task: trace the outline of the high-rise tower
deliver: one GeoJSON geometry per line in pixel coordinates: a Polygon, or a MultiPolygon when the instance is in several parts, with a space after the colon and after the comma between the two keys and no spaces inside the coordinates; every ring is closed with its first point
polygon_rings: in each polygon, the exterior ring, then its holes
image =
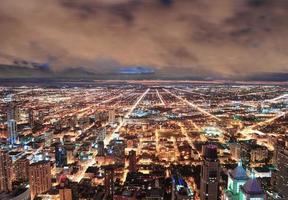
{"type": "Polygon", "coordinates": [[[283,144],[278,143],[276,147],[275,148],[275,159],[276,169],[278,169],[274,172],[273,173],[273,185],[276,191],[277,192],[286,199],[288,198],[288,148],[283,144]]]}
{"type": "Polygon", "coordinates": [[[61,168],[67,165],[67,152],[64,146],[60,144],[58,145],[56,145],[55,150],[55,155],[56,167],[57,167],[61,168]]]}
{"type": "Polygon", "coordinates": [[[136,151],[132,150],[129,152],[129,172],[136,172],[137,170],[137,164],[136,151]]]}
{"type": "Polygon", "coordinates": [[[112,165],[107,165],[109,166],[105,166],[105,176],[104,183],[105,191],[105,195],[106,199],[113,199],[114,193],[114,166],[112,165]]]}
{"type": "Polygon", "coordinates": [[[29,176],[28,172],[29,166],[30,161],[24,156],[20,158],[15,161],[14,166],[14,172],[16,180],[20,182],[24,182],[28,181],[29,176]]]}
{"type": "Polygon", "coordinates": [[[205,146],[204,153],[204,158],[201,170],[201,174],[200,195],[200,199],[203,200],[214,200],[218,199],[219,188],[220,170],[220,166],[217,154],[217,146],[215,145],[210,144],[205,146]]]}
{"type": "Polygon", "coordinates": [[[98,145],[97,149],[98,151],[97,156],[105,156],[105,146],[103,141],[98,141],[97,144],[98,145]]]}
{"type": "Polygon", "coordinates": [[[108,120],[110,124],[116,123],[115,122],[115,111],[113,110],[109,110],[109,119],[108,120]]]}
{"type": "Polygon", "coordinates": [[[11,119],[7,121],[8,135],[8,140],[9,144],[14,145],[16,143],[17,139],[17,124],[15,120],[13,119],[11,119]]]}
{"type": "Polygon", "coordinates": [[[39,161],[39,162],[31,164],[29,167],[29,182],[30,186],[31,198],[32,199],[38,194],[39,194],[49,191],[52,185],[51,182],[51,170],[50,161],[39,161]]]}
{"type": "Polygon", "coordinates": [[[12,161],[11,157],[10,157],[8,152],[4,150],[0,150],[0,192],[8,192],[12,191],[12,161]]]}

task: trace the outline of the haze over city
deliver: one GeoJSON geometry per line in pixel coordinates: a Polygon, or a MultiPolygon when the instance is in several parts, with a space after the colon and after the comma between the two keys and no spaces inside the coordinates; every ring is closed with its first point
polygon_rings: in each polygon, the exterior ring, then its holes
{"type": "MultiPolygon", "coordinates": [[[[0,4],[0,40],[1,44],[0,57],[0,64],[15,64],[19,67],[32,67],[25,62],[45,64],[45,67],[57,72],[67,69],[75,68],[82,72],[79,76],[85,71],[97,74],[94,76],[111,79],[116,79],[120,68],[127,67],[144,67],[154,70],[152,78],[193,79],[252,79],[287,80],[288,64],[288,42],[286,38],[288,30],[288,5],[286,0],[216,0],[212,2],[208,0],[51,0],[30,0],[20,1],[2,0],[0,4]]],[[[22,69],[2,67],[2,77],[11,77],[24,76],[22,69]]],[[[45,76],[45,72],[27,72],[25,77],[45,76]]],[[[46,76],[57,76],[57,73],[52,75],[46,72],[46,76]]],[[[151,79],[148,75],[143,78],[151,79]]],[[[66,76],[70,73],[65,71],[66,76]]]]}

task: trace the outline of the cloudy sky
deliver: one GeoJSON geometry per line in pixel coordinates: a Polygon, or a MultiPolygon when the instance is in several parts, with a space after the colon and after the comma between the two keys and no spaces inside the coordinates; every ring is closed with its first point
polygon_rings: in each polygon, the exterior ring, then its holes
{"type": "Polygon", "coordinates": [[[288,0],[282,0],[128,0],[0,0],[0,63],[9,63],[15,58],[41,62],[50,61],[52,69],[56,71],[71,67],[84,66],[97,73],[112,73],[124,66],[148,66],[155,69],[155,73],[164,74],[172,77],[194,75],[231,77],[237,75],[248,75],[262,73],[288,73],[288,0]]]}

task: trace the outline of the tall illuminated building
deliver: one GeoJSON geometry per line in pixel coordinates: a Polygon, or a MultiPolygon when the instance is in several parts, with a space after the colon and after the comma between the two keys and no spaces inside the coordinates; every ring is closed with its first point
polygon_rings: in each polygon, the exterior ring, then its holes
{"type": "Polygon", "coordinates": [[[60,187],[62,188],[59,188],[60,200],[72,200],[72,192],[71,188],[64,187],[60,187]]]}
{"type": "Polygon", "coordinates": [[[237,160],[235,161],[239,161],[241,158],[241,145],[238,143],[231,143],[230,146],[230,151],[232,159],[237,160]]]}
{"type": "Polygon", "coordinates": [[[56,167],[62,168],[63,167],[67,165],[67,152],[64,146],[62,145],[56,145],[55,150],[55,157],[56,167]]]}
{"type": "Polygon", "coordinates": [[[109,119],[108,120],[110,124],[116,123],[115,122],[115,111],[113,110],[109,110],[109,119]]]}
{"type": "Polygon", "coordinates": [[[106,137],[106,133],[107,133],[106,127],[102,127],[98,129],[97,132],[97,141],[104,141],[106,137]]]}
{"type": "Polygon", "coordinates": [[[126,147],[125,140],[115,139],[111,141],[109,145],[111,146],[109,147],[112,152],[112,155],[115,161],[115,163],[119,164],[122,163],[122,165],[125,161],[125,149],[126,147]]]}
{"type": "Polygon", "coordinates": [[[8,136],[8,140],[9,144],[13,146],[16,142],[17,138],[17,120],[19,120],[19,111],[17,105],[14,104],[11,96],[11,100],[10,98],[8,102],[7,100],[7,124],[8,136]]]}
{"type": "Polygon", "coordinates": [[[60,185],[59,190],[60,200],[70,200],[74,199],[72,197],[72,190],[70,186],[69,185],[69,179],[65,176],[61,176],[60,179],[60,185]]]}
{"type": "Polygon", "coordinates": [[[219,191],[220,168],[220,166],[217,154],[217,146],[215,145],[210,144],[205,146],[204,153],[204,158],[201,169],[201,176],[200,181],[201,179],[200,188],[200,199],[203,200],[214,200],[218,199],[219,191]]]}
{"type": "Polygon", "coordinates": [[[33,111],[33,109],[29,109],[28,113],[29,123],[31,128],[33,128],[35,123],[34,109],[33,111]]]}
{"type": "Polygon", "coordinates": [[[109,166],[105,166],[105,172],[104,177],[105,175],[104,181],[104,185],[105,195],[106,199],[113,199],[114,193],[114,166],[112,165],[107,165],[109,166]]]}
{"type": "Polygon", "coordinates": [[[20,117],[19,113],[19,109],[17,105],[12,101],[12,98],[10,102],[9,100],[7,103],[7,121],[13,119],[17,121],[18,121],[20,117]]]}
{"type": "Polygon", "coordinates": [[[97,147],[98,153],[97,151],[97,156],[105,156],[105,146],[103,141],[98,141],[97,143],[97,147]]]}
{"type": "Polygon", "coordinates": [[[8,135],[8,140],[9,144],[13,145],[16,144],[17,138],[17,124],[15,120],[13,119],[11,119],[7,121],[8,135]]]}
{"type": "Polygon", "coordinates": [[[30,186],[31,198],[32,199],[39,194],[49,191],[52,185],[51,182],[51,170],[50,161],[38,161],[40,162],[32,163],[29,167],[29,182],[30,186]]]}
{"type": "Polygon", "coordinates": [[[276,166],[276,170],[277,171],[273,172],[273,179],[274,177],[273,183],[274,181],[273,185],[275,189],[283,198],[288,199],[288,148],[283,145],[278,144],[275,149],[276,155],[275,162],[276,166]]]}
{"type": "Polygon", "coordinates": [[[53,133],[52,131],[47,131],[44,133],[45,141],[45,146],[50,147],[52,143],[53,133]]]}
{"type": "Polygon", "coordinates": [[[71,145],[65,145],[65,147],[67,155],[67,164],[70,164],[74,162],[75,161],[74,158],[74,151],[75,147],[71,145]]]}
{"type": "Polygon", "coordinates": [[[136,151],[132,150],[129,152],[129,172],[137,172],[137,164],[136,151]]]}
{"type": "Polygon", "coordinates": [[[18,159],[17,159],[14,164],[14,169],[15,179],[20,182],[24,182],[28,181],[29,177],[29,171],[28,173],[30,161],[26,157],[22,157],[18,159]]]}
{"type": "Polygon", "coordinates": [[[238,165],[234,170],[229,172],[228,175],[228,182],[227,189],[224,194],[224,199],[227,200],[239,200],[240,194],[240,187],[244,185],[249,178],[248,177],[245,170],[242,165],[242,164],[241,160],[238,164],[238,165]]]}
{"type": "Polygon", "coordinates": [[[4,150],[0,150],[0,192],[8,192],[12,191],[12,161],[11,157],[10,157],[8,152],[4,150]]]}

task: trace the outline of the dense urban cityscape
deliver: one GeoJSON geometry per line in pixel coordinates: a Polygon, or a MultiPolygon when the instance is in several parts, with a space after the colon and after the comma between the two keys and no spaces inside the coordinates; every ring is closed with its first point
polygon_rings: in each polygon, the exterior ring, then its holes
{"type": "Polygon", "coordinates": [[[288,0],[0,0],[0,200],[288,200],[288,0]]]}
{"type": "Polygon", "coordinates": [[[84,200],[97,199],[134,200],[138,199],[149,200],[198,200],[214,200],[218,199],[237,200],[288,199],[288,88],[286,84],[243,84],[198,82],[146,81],[107,82],[103,81],[90,84],[64,84],[57,86],[27,84],[1,87],[0,120],[1,147],[0,156],[0,200],[25,200],[32,199],[55,200],[84,200]]]}

